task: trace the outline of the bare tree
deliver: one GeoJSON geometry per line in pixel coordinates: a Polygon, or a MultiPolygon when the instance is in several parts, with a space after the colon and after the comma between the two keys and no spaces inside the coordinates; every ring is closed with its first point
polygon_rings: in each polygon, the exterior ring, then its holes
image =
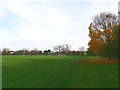
{"type": "Polygon", "coordinates": [[[116,26],[118,21],[118,16],[112,13],[108,12],[105,12],[98,14],[96,16],[95,15],[93,19],[92,17],[93,21],[92,24],[92,29],[95,30],[101,30],[101,31],[105,30],[109,30],[113,31],[114,30],[114,26],[116,26]]]}
{"type": "Polygon", "coordinates": [[[80,53],[81,51],[85,51],[85,47],[80,47],[79,49],[80,53]]]}
{"type": "Polygon", "coordinates": [[[24,54],[22,55],[25,55],[29,54],[29,49],[25,48],[20,51],[24,54]]]}
{"type": "Polygon", "coordinates": [[[62,48],[64,52],[66,52],[70,51],[71,47],[71,46],[67,44],[63,44],[65,45],[62,45],[62,48]]]}
{"type": "Polygon", "coordinates": [[[59,52],[62,53],[60,52],[64,53],[70,51],[71,47],[71,46],[67,44],[62,44],[64,45],[58,45],[54,47],[54,50],[57,52],[59,52]]]}
{"type": "Polygon", "coordinates": [[[38,48],[33,48],[35,49],[31,50],[31,54],[34,55],[40,54],[41,51],[38,50],[38,48]]]}
{"type": "Polygon", "coordinates": [[[85,47],[80,47],[79,50],[81,55],[85,55],[85,47]]]}
{"type": "Polygon", "coordinates": [[[2,54],[5,55],[9,55],[10,53],[10,49],[8,48],[3,48],[2,50],[2,54]]]}
{"type": "Polygon", "coordinates": [[[61,52],[62,50],[62,45],[58,45],[52,48],[57,52],[61,52]]]}

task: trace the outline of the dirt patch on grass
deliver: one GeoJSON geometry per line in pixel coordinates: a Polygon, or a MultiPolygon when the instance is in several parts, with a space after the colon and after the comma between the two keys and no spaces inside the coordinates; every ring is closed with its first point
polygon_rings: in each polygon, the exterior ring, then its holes
{"type": "Polygon", "coordinates": [[[103,64],[115,64],[120,63],[120,60],[114,60],[102,59],[98,59],[96,60],[84,60],[81,62],[86,63],[90,63],[103,64]]]}

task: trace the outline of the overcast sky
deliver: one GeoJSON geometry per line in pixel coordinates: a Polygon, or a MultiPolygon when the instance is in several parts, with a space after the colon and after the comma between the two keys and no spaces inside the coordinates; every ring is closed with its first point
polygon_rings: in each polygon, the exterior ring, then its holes
{"type": "Polygon", "coordinates": [[[90,39],[88,36],[89,31],[88,29],[89,25],[92,21],[92,19],[95,15],[101,13],[99,12],[108,11],[117,14],[118,10],[118,1],[120,0],[0,0],[0,49],[5,48],[10,48],[10,50],[17,50],[25,48],[30,49],[38,48],[40,50],[51,49],[55,46],[61,44],[68,44],[72,46],[72,49],[78,50],[79,47],[84,46],[86,49],[88,46],[88,42],[90,39]]]}

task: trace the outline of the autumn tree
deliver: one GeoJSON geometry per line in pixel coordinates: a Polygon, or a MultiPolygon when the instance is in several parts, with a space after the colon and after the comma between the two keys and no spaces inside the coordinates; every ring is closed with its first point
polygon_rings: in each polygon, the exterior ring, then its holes
{"type": "Polygon", "coordinates": [[[120,47],[120,26],[119,25],[115,25],[117,26],[114,26],[114,31],[112,33],[112,37],[113,35],[112,39],[112,41],[111,39],[108,43],[101,45],[103,46],[101,50],[100,51],[101,54],[104,54],[104,56],[109,56],[109,60],[111,57],[115,58],[119,58],[120,60],[120,55],[119,57],[120,53],[119,55],[120,47]],[[103,51],[107,51],[109,53],[104,53],[103,51]]]}
{"type": "Polygon", "coordinates": [[[88,47],[86,51],[87,55],[92,56],[96,55],[94,54],[96,53],[92,52],[90,46],[89,49],[88,47]]]}
{"type": "Polygon", "coordinates": [[[94,16],[93,20],[89,27],[89,36],[91,39],[88,44],[88,45],[92,52],[98,55],[109,57],[110,60],[113,53],[112,49],[113,50],[114,49],[113,45],[113,41],[114,37],[113,39],[114,34],[113,34],[115,30],[114,28],[117,24],[117,17],[118,19],[117,15],[113,14],[108,12],[108,13],[106,12],[104,12],[99,14],[95,16],[94,16]]]}

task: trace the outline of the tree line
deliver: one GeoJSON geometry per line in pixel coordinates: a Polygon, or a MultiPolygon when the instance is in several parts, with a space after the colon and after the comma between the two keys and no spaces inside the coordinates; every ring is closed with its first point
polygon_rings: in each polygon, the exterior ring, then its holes
{"type": "Polygon", "coordinates": [[[25,49],[14,51],[12,51],[8,48],[3,48],[2,51],[2,55],[85,55],[86,53],[85,48],[84,47],[80,47],[79,50],[75,51],[76,50],[71,50],[71,46],[67,44],[62,44],[64,45],[55,45],[57,46],[53,47],[53,51],[49,49],[47,50],[41,51],[43,50],[39,50],[36,48],[32,49],[34,50],[25,49]]]}

